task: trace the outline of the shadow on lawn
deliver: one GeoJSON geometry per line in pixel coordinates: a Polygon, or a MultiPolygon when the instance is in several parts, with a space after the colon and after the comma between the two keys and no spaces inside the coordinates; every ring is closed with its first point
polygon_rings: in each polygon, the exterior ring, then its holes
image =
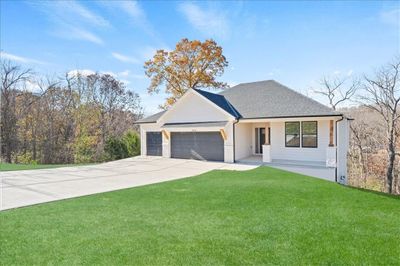
{"type": "Polygon", "coordinates": [[[345,186],[350,189],[351,189],[365,192],[378,195],[380,196],[384,196],[386,197],[400,200],[400,195],[389,194],[384,192],[377,191],[363,188],[350,186],[345,186]]]}

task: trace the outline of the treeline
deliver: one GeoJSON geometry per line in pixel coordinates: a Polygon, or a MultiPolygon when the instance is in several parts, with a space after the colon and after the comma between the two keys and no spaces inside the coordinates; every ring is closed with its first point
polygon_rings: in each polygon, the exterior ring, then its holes
{"type": "Polygon", "coordinates": [[[319,87],[313,91],[323,96],[329,102],[329,106],[336,110],[338,106],[346,102],[352,102],[356,107],[342,109],[349,117],[354,119],[350,124],[350,145],[348,155],[348,174],[349,184],[353,186],[381,191],[400,195],[400,57],[395,57],[391,62],[376,69],[373,74],[357,76],[353,78],[345,77],[322,77],[319,87]]]}
{"type": "MultiPolygon", "coordinates": [[[[350,146],[348,156],[348,168],[349,184],[352,186],[370,189],[385,192],[387,191],[387,179],[386,179],[388,163],[387,135],[385,131],[385,126],[382,117],[374,111],[364,106],[350,108],[343,110],[347,113],[354,119],[351,123],[350,142],[350,146]]],[[[394,176],[393,193],[399,193],[399,184],[398,183],[400,171],[399,159],[397,157],[394,167],[394,176]]],[[[396,146],[400,149],[400,140],[398,138],[396,146]]]]}
{"type": "Polygon", "coordinates": [[[98,162],[138,155],[140,151],[140,142],[134,122],[142,117],[143,113],[140,101],[139,95],[131,90],[127,89],[125,84],[109,74],[98,73],[87,75],[77,72],[70,72],[59,78],[53,78],[39,79],[31,69],[25,69],[20,66],[7,61],[1,61],[1,160],[10,163],[75,163],[98,162]]]}

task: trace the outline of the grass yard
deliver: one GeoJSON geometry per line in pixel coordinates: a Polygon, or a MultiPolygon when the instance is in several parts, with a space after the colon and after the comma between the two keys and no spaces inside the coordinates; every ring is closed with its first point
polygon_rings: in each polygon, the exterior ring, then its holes
{"type": "Polygon", "coordinates": [[[54,168],[65,167],[74,166],[85,165],[83,164],[16,164],[4,163],[0,163],[0,171],[8,171],[27,170],[41,169],[54,168]]]}
{"type": "Polygon", "coordinates": [[[241,172],[220,170],[181,180],[89,196],[1,212],[0,217],[1,225],[0,264],[38,265],[49,264],[55,265],[96,264],[111,265],[124,264],[147,265],[198,265],[211,264],[215,265],[272,264],[320,264],[340,265],[344,264],[393,265],[400,263],[400,198],[346,187],[333,183],[266,167],[261,167],[250,171],[241,172]]]}

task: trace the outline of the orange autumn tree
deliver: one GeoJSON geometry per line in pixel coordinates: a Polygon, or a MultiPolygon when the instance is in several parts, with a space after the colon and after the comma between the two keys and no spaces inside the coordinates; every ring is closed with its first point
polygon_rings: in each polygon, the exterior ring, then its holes
{"type": "Polygon", "coordinates": [[[216,78],[220,76],[224,73],[224,68],[228,66],[228,62],[222,52],[223,49],[213,40],[207,40],[203,42],[196,40],[191,41],[185,38],[176,44],[175,50],[168,52],[164,50],[158,50],[151,60],[144,62],[145,74],[152,80],[148,89],[149,94],[160,93],[160,87],[165,84],[165,92],[168,96],[164,105],[159,106],[162,109],[167,109],[173,104],[189,89],[203,88],[216,89],[223,89],[229,87],[226,83],[217,81],[216,78]]]}

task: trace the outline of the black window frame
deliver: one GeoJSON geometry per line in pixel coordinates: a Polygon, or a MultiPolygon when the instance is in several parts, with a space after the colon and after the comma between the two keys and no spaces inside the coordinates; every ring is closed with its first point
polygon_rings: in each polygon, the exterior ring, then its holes
{"type": "Polygon", "coordinates": [[[304,148],[318,148],[318,121],[301,121],[301,147],[304,148]],[[315,133],[316,141],[315,146],[304,146],[304,143],[303,139],[304,135],[311,136],[315,136],[311,134],[304,134],[304,130],[303,123],[311,123],[309,122],[315,123],[316,127],[315,129],[315,133]]]}
{"type": "Polygon", "coordinates": [[[302,138],[301,134],[302,128],[301,130],[301,125],[300,121],[288,121],[286,122],[285,123],[285,147],[290,148],[300,148],[301,146],[301,142],[302,138]],[[299,140],[299,145],[297,146],[298,145],[292,146],[293,145],[288,145],[287,140],[287,135],[294,135],[292,134],[287,134],[287,124],[289,123],[297,123],[298,125],[299,130],[298,134],[299,140]]]}

